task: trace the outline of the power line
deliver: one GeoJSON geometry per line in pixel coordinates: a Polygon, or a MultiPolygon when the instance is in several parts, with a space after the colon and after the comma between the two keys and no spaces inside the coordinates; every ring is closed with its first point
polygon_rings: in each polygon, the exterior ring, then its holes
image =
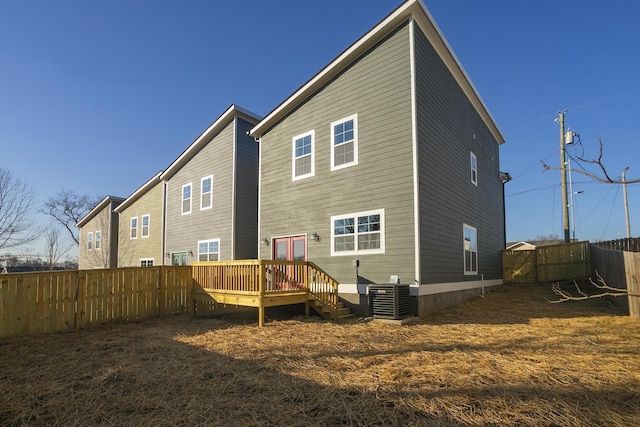
{"type": "Polygon", "coordinates": [[[617,196],[619,192],[619,188],[620,187],[616,186],[616,192],[614,198],[608,218],[600,240],[604,240],[604,236],[606,233],[615,205],[615,202],[617,198],[617,196]]]}

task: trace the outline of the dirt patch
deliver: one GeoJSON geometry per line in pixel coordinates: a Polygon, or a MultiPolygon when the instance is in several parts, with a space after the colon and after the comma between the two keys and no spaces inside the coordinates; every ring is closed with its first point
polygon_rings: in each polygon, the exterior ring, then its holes
{"type": "Polygon", "coordinates": [[[257,327],[257,315],[251,310],[230,311],[206,317],[175,316],[134,323],[107,324],[69,333],[0,339],[0,425],[162,425],[269,426],[351,425],[372,426],[395,425],[581,425],[623,426],[640,425],[640,322],[622,315],[608,300],[548,304],[544,298],[554,298],[549,286],[503,286],[487,295],[431,317],[402,326],[355,320],[343,324],[301,317],[288,318],[281,312],[267,312],[268,322],[264,328],[257,327]]]}

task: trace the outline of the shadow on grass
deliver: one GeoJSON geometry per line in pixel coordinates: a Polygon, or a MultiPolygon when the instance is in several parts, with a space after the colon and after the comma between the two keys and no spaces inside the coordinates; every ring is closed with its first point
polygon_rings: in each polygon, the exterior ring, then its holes
{"type": "MultiPolygon", "coordinates": [[[[263,344],[260,351],[248,357],[247,352],[233,351],[246,345],[233,334],[237,328],[257,333],[261,330],[253,326],[240,326],[217,319],[188,319],[183,316],[175,319],[158,319],[130,324],[110,324],[62,334],[4,339],[0,358],[0,425],[175,425],[258,426],[417,425],[500,425],[509,424],[554,425],[601,425],[604,419],[622,426],[640,417],[638,388],[622,389],[613,384],[605,389],[588,388],[577,382],[560,381],[552,388],[514,382],[502,384],[488,376],[479,387],[464,386],[464,379],[455,384],[441,383],[426,377],[405,388],[395,386],[375,387],[377,373],[364,385],[335,386],[326,379],[324,372],[318,371],[318,381],[306,380],[286,371],[286,362],[305,359],[290,351],[285,355],[277,342],[263,344]],[[216,350],[186,342],[198,337],[229,340],[216,350]],[[280,357],[283,365],[273,364],[280,357]]],[[[513,341],[504,340],[502,346],[406,344],[389,351],[369,351],[327,354],[319,352],[306,361],[310,367],[323,365],[323,358],[350,358],[355,361],[374,355],[386,360],[405,354],[421,351],[442,353],[445,358],[482,351],[503,351],[524,344],[539,345],[526,337],[513,341]]],[[[405,365],[406,376],[420,366],[405,365]]]]}

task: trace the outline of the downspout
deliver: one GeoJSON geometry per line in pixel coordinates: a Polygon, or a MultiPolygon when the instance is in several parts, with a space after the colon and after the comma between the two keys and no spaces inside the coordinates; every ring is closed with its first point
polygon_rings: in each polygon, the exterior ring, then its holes
{"type": "Polygon", "coordinates": [[[414,229],[414,254],[415,260],[414,283],[418,289],[422,278],[421,273],[420,231],[420,216],[419,193],[419,176],[418,153],[418,132],[417,128],[418,120],[417,116],[416,75],[415,52],[415,21],[412,16],[409,25],[410,49],[410,62],[411,94],[412,148],[413,153],[412,166],[413,179],[414,229]]]}

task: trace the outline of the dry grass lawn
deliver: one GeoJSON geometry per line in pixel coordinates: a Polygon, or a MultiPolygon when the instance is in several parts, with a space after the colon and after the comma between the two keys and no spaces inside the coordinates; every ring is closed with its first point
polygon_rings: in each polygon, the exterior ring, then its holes
{"type": "Polygon", "coordinates": [[[255,313],[201,317],[178,316],[128,324],[109,324],[61,334],[0,339],[0,426],[41,425],[89,426],[94,425],[143,426],[200,425],[223,426],[323,426],[346,425],[369,426],[487,426],[510,425],[562,426],[640,426],[640,322],[620,314],[610,302],[601,299],[552,305],[544,300],[553,296],[549,286],[508,286],[455,308],[403,326],[356,320],[339,324],[301,317],[271,319],[263,329],[258,327],[255,313]]]}

